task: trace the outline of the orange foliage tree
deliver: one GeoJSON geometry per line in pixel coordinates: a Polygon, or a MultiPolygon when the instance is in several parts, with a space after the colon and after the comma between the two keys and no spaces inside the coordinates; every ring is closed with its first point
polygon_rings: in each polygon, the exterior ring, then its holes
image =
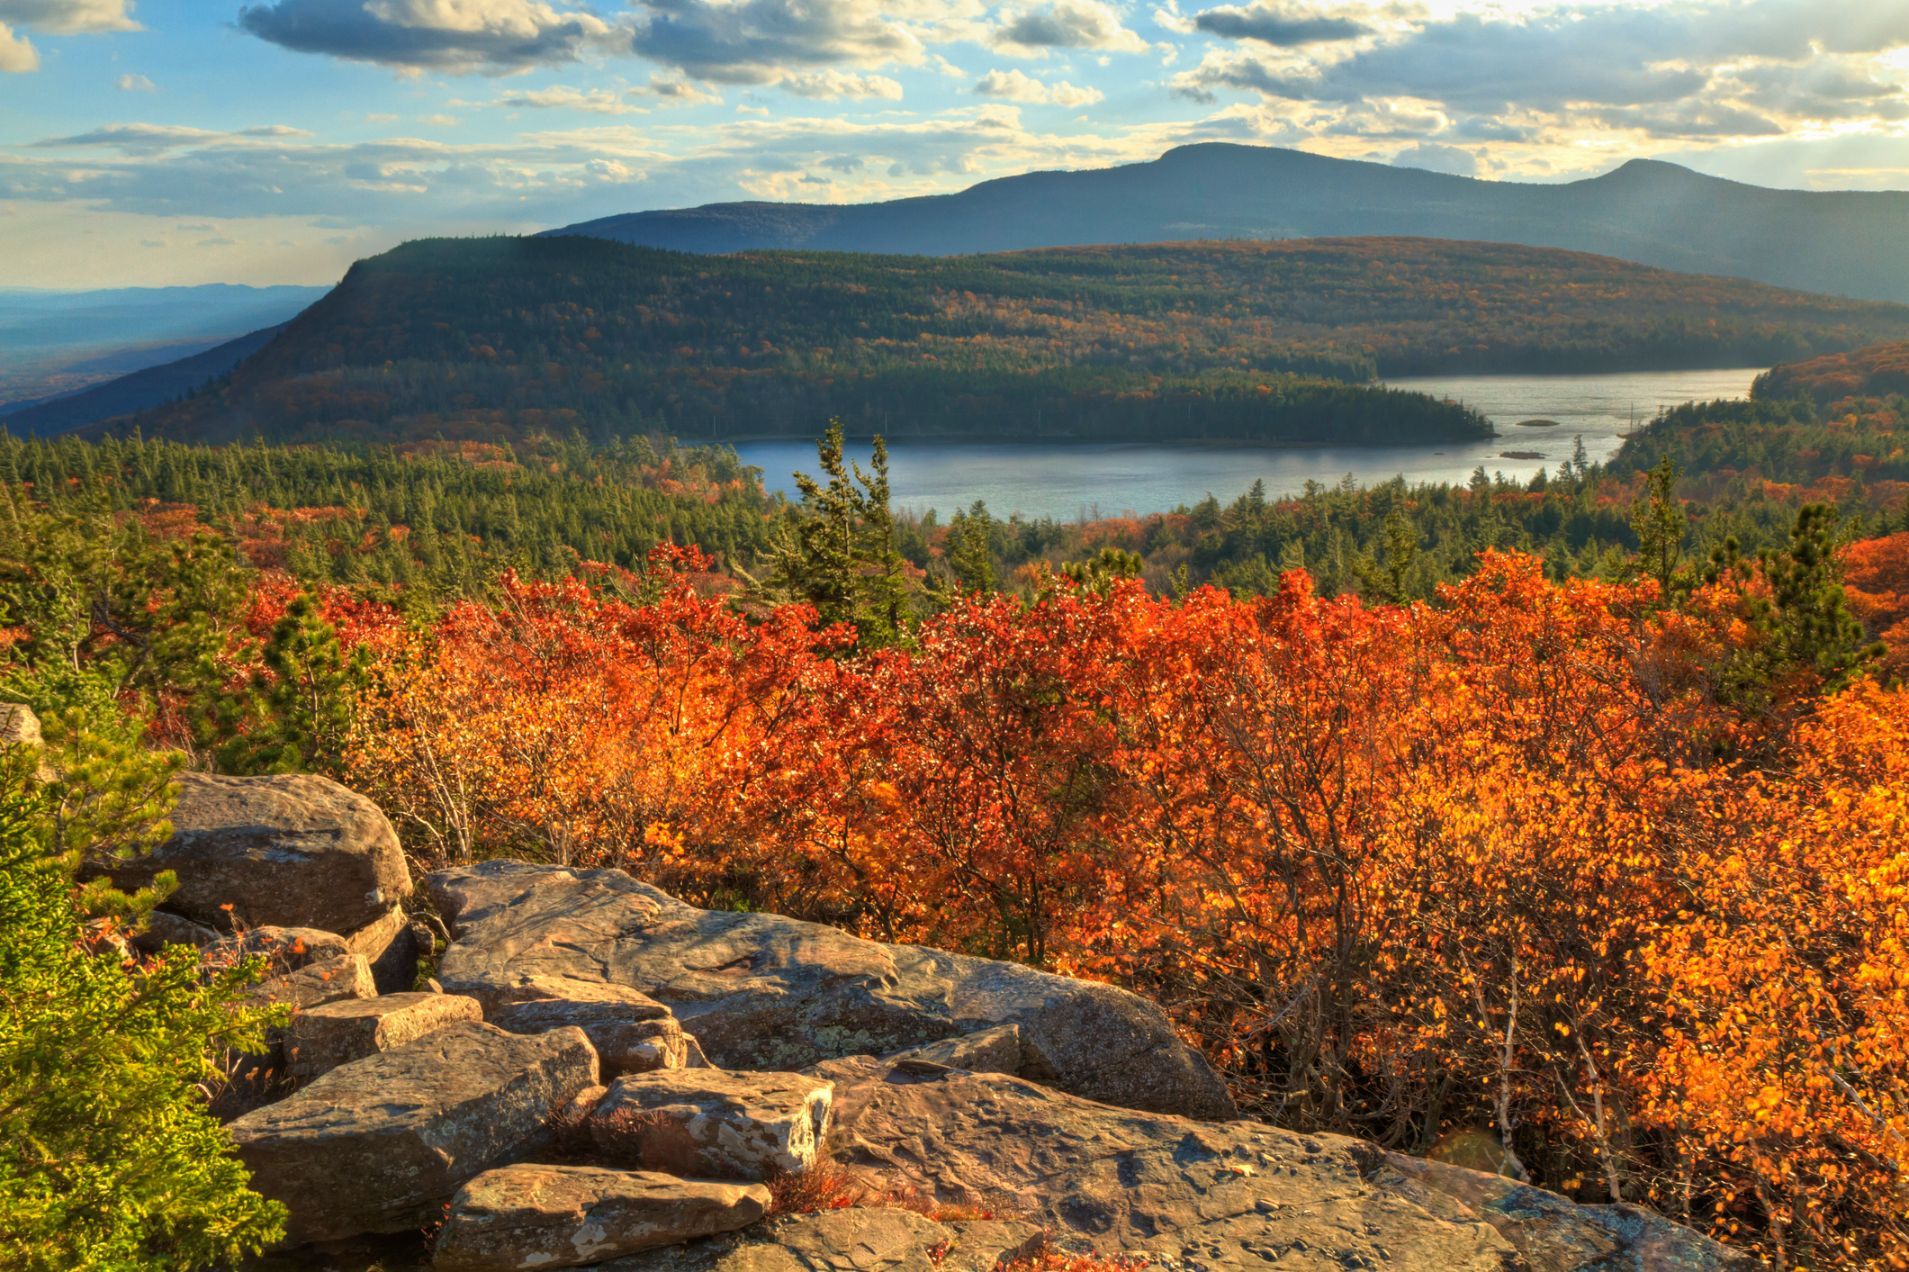
{"type": "Polygon", "coordinates": [[[869,652],[798,607],[747,617],[695,589],[696,555],[665,549],[641,575],[595,568],[560,584],[505,578],[496,604],[464,603],[421,628],[352,618],[340,632],[377,645],[377,675],[361,706],[349,774],[410,827],[413,848],[435,863],[506,853],[577,865],[620,865],[710,905],[746,902],[837,922],[886,939],[928,942],[1118,980],[1161,998],[1254,1107],[1288,1125],[1356,1132],[1413,1150],[1467,1126],[1496,1137],[1505,1168],[1586,1198],[1650,1203],[1785,1261],[1905,1264],[1902,1172],[1909,1167],[1909,698],[1865,681],[1819,701],[1807,676],[1784,679],[1785,709],[1741,713],[1724,681],[1766,637],[1751,617],[1767,598],[1739,572],[1672,606],[1653,583],[1548,582],[1535,558],[1487,553],[1474,576],[1410,607],[1321,598],[1299,571],[1250,603],[1207,588],[1175,604],[1124,580],[1046,586],[1032,602],[973,596],[918,626],[907,645],[869,652]]]}

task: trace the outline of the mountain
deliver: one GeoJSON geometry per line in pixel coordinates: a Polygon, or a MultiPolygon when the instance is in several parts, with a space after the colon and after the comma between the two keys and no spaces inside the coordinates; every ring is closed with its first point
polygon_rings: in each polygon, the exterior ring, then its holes
{"type": "Polygon", "coordinates": [[[1053,246],[1226,238],[1415,236],[1507,242],[1604,254],[1675,270],[1737,277],[1800,289],[1871,299],[1909,302],[1909,193],[1777,191],[1711,177],[1668,163],[1638,160],[1597,178],[1562,184],[1496,182],[1271,148],[1213,143],[1171,149],[1158,160],[1099,170],[1033,173],[982,183],[959,193],[856,205],[737,203],[620,215],[572,225],[550,233],[591,235],[639,245],[707,253],[783,248],[925,254],[991,252],[1053,246]]]}
{"type": "Polygon", "coordinates": [[[339,286],[208,390],[130,420],[150,434],[193,439],[452,438],[498,440],[538,433],[604,436],[660,431],[689,439],[816,435],[835,416],[852,432],[914,437],[1388,443],[1480,436],[1489,426],[1461,406],[1364,384],[1377,374],[1750,366],[1909,336],[1909,307],[1820,297],[1738,281],[1675,274],[1602,257],[1497,244],[1402,239],[1304,240],[1081,248],[962,258],[768,252],[716,257],[654,251],[583,237],[422,240],[354,265],[339,286]]]}
{"type": "Polygon", "coordinates": [[[81,389],[126,374],[194,355],[245,333],[280,324],[326,293],[326,288],[294,286],[257,287],[215,284],[184,287],[136,288],[70,292],[0,288],[0,405],[20,405],[81,389]]]}
{"type": "Polygon", "coordinates": [[[284,327],[282,323],[161,365],[145,368],[77,392],[47,399],[0,408],[0,427],[20,436],[50,435],[81,428],[92,423],[155,407],[189,395],[225,374],[268,343],[284,327]]]}

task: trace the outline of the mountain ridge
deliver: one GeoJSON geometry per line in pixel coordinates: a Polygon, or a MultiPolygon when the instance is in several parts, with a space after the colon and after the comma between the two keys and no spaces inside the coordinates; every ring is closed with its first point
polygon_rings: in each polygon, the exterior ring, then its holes
{"type": "Polygon", "coordinates": [[[776,248],[935,255],[1214,238],[1430,237],[1583,251],[1686,272],[1719,275],[1864,299],[1909,301],[1909,192],[1779,190],[1714,177],[1659,160],[1635,159],[1596,177],[1556,184],[1501,182],[1270,147],[1210,141],[1172,148],[1154,160],[1099,169],[1037,171],[990,179],[958,192],[859,204],[813,204],[748,201],[618,214],[544,232],[608,238],[641,246],[707,253],[776,248]]]}

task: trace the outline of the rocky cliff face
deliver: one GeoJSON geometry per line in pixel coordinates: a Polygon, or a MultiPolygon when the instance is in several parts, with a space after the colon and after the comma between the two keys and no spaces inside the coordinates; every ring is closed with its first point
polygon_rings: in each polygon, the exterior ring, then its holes
{"type": "Polygon", "coordinates": [[[995,1269],[1022,1266],[1042,1248],[1128,1255],[1170,1269],[1403,1268],[1525,1270],[1723,1269],[1739,1262],[1729,1250],[1641,1209],[1577,1204],[1508,1179],[1392,1154],[1354,1139],[1296,1134],[1237,1117],[1221,1083],[1154,1004],[1109,987],[917,947],[883,945],[789,918],[701,911],[621,873],[491,862],[425,879],[435,918],[387,908],[411,893],[391,872],[396,838],[363,801],[317,778],[255,778],[188,784],[180,841],[167,851],[189,911],[161,924],[214,950],[270,953],[275,976],[258,992],[296,1003],[295,1019],[234,1110],[231,1131],[259,1189],[288,1205],[293,1243],[271,1265],[302,1268],[433,1267],[451,1272],[596,1267],[624,1272],[995,1269]],[[224,935],[198,923],[236,913],[269,915],[278,926],[224,935]],[[441,920],[436,978],[413,983],[441,920]]]}

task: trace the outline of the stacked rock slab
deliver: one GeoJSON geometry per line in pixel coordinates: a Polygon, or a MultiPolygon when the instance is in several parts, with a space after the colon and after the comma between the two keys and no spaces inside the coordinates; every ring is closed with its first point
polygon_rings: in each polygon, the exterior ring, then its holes
{"type": "Polygon", "coordinates": [[[283,1101],[249,1113],[228,1127],[258,1191],[289,1207],[288,1238],[294,1243],[328,1240],[365,1233],[400,1232],[421,1226],[466,1181],[535,1149],[547,1136],[553,1116],[597,1080],[596,1057],[582,1031],[570,1027],[538,1035],[515,1035],[483,1023],[463,1022],[446,1026],[407,1045],[333,1069],[283,1101]]]}
{"type": "Polygon", "coordinates": [[[486,986],[482,991],[488,1021],[513,1032],[534,1033],[571,1024],[583,1029],[596,1047],[605,1080],[628,1073],[706,1066],[702,1051],[663,1004],[631,988],[602,981],[550,976],[528,976],[502,989],[486,986]]]}
{"type": "Polygon", "coordinates": [[[814,1164],[828,1129],[833,1085],[828,1081],[799,1074],[763,1072],[729,1073],[711,1069],[652,1072],[618,1079],[588,1119],[587,1130],[598,1154],[618,1164],[688,1176],[753,1181],[805,1170],[814,1164]]]}
{"type": "Polygon", "coordinates": [[[425,885],[455,937],[438,965],[446,989],[486,999],[530,977],[556,977],[624,986],[666,1004],[717,1067],[787,1070],[842,1056],[889,1053],[1007,1024],[1018,1025],[1027,1071],[1062,1090],[1123,1107],[1223,1119],[1236,1113],[1224,1087],[1203,1059],[1180,1041],[1158,1006],[1113,987],[1059,977],[1016,965],[855,938],[833,928],[778,916],[701,911],[615,870],[576,870],[501,861],[429,875],[425,885]]]}
{"type": "Polygon", "coordinates": [[[412,992],[360,999],[346,999],[319,1005],[293,1016],[284,1042],[292,1078],[305,1083],[342,1065],[373,1055],[395,1049],[452,1024],[482,1020],[476,1000],[460,996],[412,992]]]}
{"type": "Polygon", "coordinates": [[[457,1194],[436,1244],[434,1266],[441,1272],[500,1272],[577,1267],[747,1227],[765,1217],[771,1203],[770,1190],[760,1185],[681,1179],[665,1174],[575,1166],[520,1164],[484,1173],[466,1184],[457,1194]]]}

